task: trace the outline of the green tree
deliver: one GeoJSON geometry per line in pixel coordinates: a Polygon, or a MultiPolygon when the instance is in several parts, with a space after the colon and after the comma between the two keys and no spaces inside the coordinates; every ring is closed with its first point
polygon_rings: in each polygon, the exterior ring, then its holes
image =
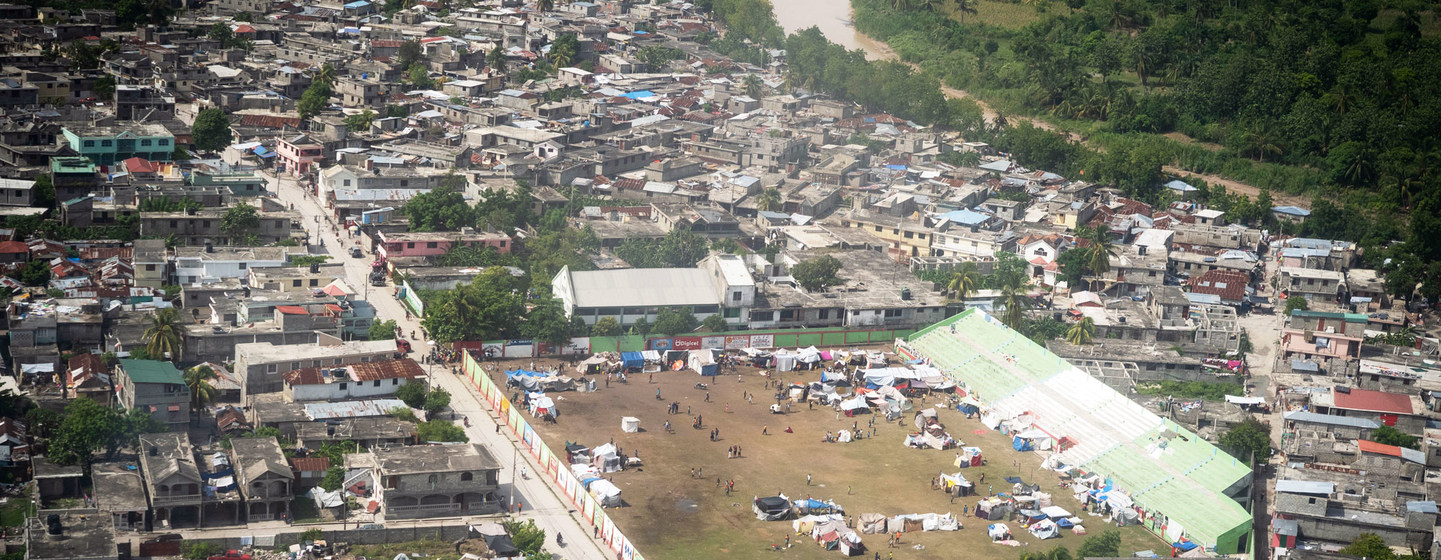
{"type": "Polygon", "coordinates": [[[92,91],[98,99],[103,99],[108,100],[112,98],[115,92],[116,86],[114,77],[107,75],[96,80],[92,87],[92,91]]]}
{"type": "Polygon", "coordinates": [[[554,10],[554,0],[537,0],[537,10],[541,12],[548,12],[554,10]]]}
{"type": "Polygon", "coordinates": [[[748,74],[743,81],[743,90],[746,95],[754,99],[760,99],[763,89],[763,84],[758,76],[754,74],[748,74]]]}
{"type": "Polygon", "coordinates": [[[432,420],[418,424],[417,428],[419,440],[423,442],[465,442],[470,441],[462,428],[449,421],[432,420]]]}
{"type": "Polygon", "coordinates": [[[392,320],[387,320],[383,321],[373,321],[368,332],[370,340],[387,340],[395,338],[398,328],[396,321],[392,320]]]}
{"type": "Polygon", "coordinates": [[[653,329],[645,317],[642,317],[633,322],[628,334],[635,335],[639,335],[644,336],[650,334],[653,329]]]}
{"type": "Polygon", "coordinates": [[[654,332],[669,336],[694,331],[699,323],[690,308],[664,307],[659,310],[654,328],[654,332]]]}
{"type": "Polygon", "coordinates": [[[701,329],[705,332],[716,333],[725,332],[729,329],[729,325],[721,314],[711,314],[701,321],[701,329]]]}
{"type": "Polygon", "coordinates": [[[1373,533],[1362,533],[1349,545],[1338,552],[1350,556],[1372,560],[1396,560],[1397,557],[1385,540],[1373,533]]]}
{"type": "Polygon", "coordinates": [[[1372,432],[1371,440],[1386,445],[1392,445],[1412,449],[1417,449],[1419,444],[1418,438],[1400,431],[1393,427],[1383,425],[1372,432]]]}
{"type": "Polygon", "coordinates": [[[1093,319],[1089,317],[1085,317],[1071,326],[1066,335],[1066,340],[1072,344],[1079,345],[1091,344],[1095,329],[1095,324],[1093,319]]]}
{"type": "Polygon", "coordinates": [[[406,118],[409,116],[410,112],[408,107],[404,105],[388,105],[386,108],[386,118],[406,118]]]}
{"type": "Polygon", "coordinates": [[[404,68],[408,69],[417,64],[424,64],[426,57],[421,44],[417,41],[405,41],[400,46],[395,57],[396,65],[400,68],[404,68]]]}
{"type": "Polygon", "coordinates": [[[24,284],[28,286],[43,286],[49,283],[51,275],[51,270],[47,261],[43,260],[29,260],[19,274],[19,280],[24,284]]]}
{"type": "Polygon", "coordinates": [[[1257,464],[1264,463],[1269,459],[1271,449],[1269,428],[1251,415],[1242,422],[1237,424],[1220,436],[1219,441],[1220,446],[1238,459],[1249,461],[1253,461],[1257,464]]]}
{"type": "Polygon", "coordinates": [[[503,73],[505,72],[506,52],[498,42],[497,45],[487,54],[486,61],[488,65],[492,70],[503,73]]]}
{"type": "Polygon", "coordinates": [[[507,521],[503,524],[513,543],[524,557],[535,557],[539,556],[546,541],[546,532],[535,525],[533,520],[528,520],[522,523],[518,521],[507,521]]]}
{"type": "Polygon", "coordinates": [[[330,103],[331,87],[323,82],[313,81],[309,87],[305,90],[297,104],[297,109],[302,119],[308,119],[326,109],[330,103]]]}
{"type": "Polygon", "coordinates": [[[423,409],[428,391],[427,386],[423,383],[407,383],[396,390],[395,397],[403,402],[412,409],[423,409]]]}
{"type": "Polygon", "coordinates": [[[961,23],[965,24],[965,16],[968,14],[974,15],[978,13],[976,6],[977,4],[977,0],[952,0],[952,5],[955,13],[959,14],[961,23]]]}
{"type": "Polygon", "coordinates": [[[342,466],[332,466],[327,468],[320,483],[320,487],[326,491],[331,492],[340,489],[344,482],[345,470],[342,466]]]}
{"type": "Polygon", "coordinates": [[[1078,236],[1083,237],[1091,243],[1086,249],[1086,260],[1087,268],[1091,274],[1098,276],[1103,275],[1110,270],[1110,258],[1116,256],[1115,248],[1111,241],[1108,226],[1102,225],[1095,228],[1083,227],[1078,232],[1078,236]]]}
{"type": "Polygon", "coordinates": [[[980,277],[977,265],[973,262],[968,261],[963,263],[959,268],[950,275],[945,289],[952,294],[961,303],[979,287],[980,277]]]}
{"type": "Polygon", "coordinates": [[[819,291],[842,282],[838,275],[842,265],[840,261],[830,254],[807,260],[794,265],[791,270],[791,275],[804,290],[811,291],[819,291]]]}
{"type": "Polygon", "coordinates": [[[260,226],[260,219],[257,208],[243,201],[228,209],[222,216],[220,230],[230,236],[232,244],[238,243],[246,236],[250,234],[260,226]]]}
{"type": "Polygon", "coordinates": [[[578,40],[574,34],[567,33],[557,36],[550,46],[549,57],[555,67],[560,68],[570,66],[574,61],[579,52],[579,44],[578,40]]]}
{"type": "Polygon", "coordinates": [[[34,206],[42,208],[55,208],[57,203],[55,189],[50,175],[42,173],[35,176],[35,183],[33,187],[34,197],[34,206]]]}
{"type": "Polygon", "coordinates": [[[211,382],[219,379],[218,374],[210,367],[206,365],[200,365],[187,369],[184,373],[184,380],[191,393],[191,402],[192,412],[198,413],[205,405],[214,399],[216,392],[215,388],[211,382]]]}
{"type": "Polygon", "coordinates": [[[1289,316],[1296,310],[1307,310],[1309,307],[1309,302],[1304,296],[1291,296],[1286,299],[1284,311],[1284,315],[1289,316]]]}
{"type": "Polygon", "coordinates": [[[476,221],[475,211],[466,202],[462,193],[447,187],[441,187],[413,197],[400,209],[409,219],[409,230],[416,232],[439,231],[456,231],[463,227],[473,226],[476,221]]]}
{"type": "Polygon", "coordinates": [[[420,63],[410,65],[407,69],[407,81],[415,87],[422,89],[429,89],[434,86],[434,81],[430,77],[428,69],[420,63]]]}
{"type": "Polygon", "coordinates": [[[780,211],[782,207],[782,197],[780,191],[775,187],[764,189],[757,198],[756,205],[757,209],[763,211],[780,211]]]}
{"type": "Polygon", "coordinates": [[[435,418],[438,413],[442,411],[450,405],[452,397],[447,391],[441,388],[437,387],[426,394],[423,404],[423,409],[426,413],[428,418],[435,418]]]}
{"type": "Polygon", "coordinates": [[[333,89],[335,82],[338,77],[338,71],[331,63],[324,63],[316,70],[312,82],[324,85],[328,91],[333,89]]]}
{"type": "Polygon", "coordinates": [[[185,543],[182,557],[186,560],[205,560],[220,551],[214,543],[205,541],[194,541],[185,543]]]}
{"type": "Polygon", "coordinates": [[[1119,557],[1119,551],[1121,543],[1121,537],[1119,532],[1115,530],[1106,530],[1099,534],[1088,536],[1077,550],[1075,556],[1077,558],[1095,558],[1099,557],[1110,558],[1119,557]]]}
{"type": "Polygon", "coordinates": [[[499,338],[512,338],[520,336],[526,310],[523,295],[527,287],[523,280],[514,276],[504,267],[492,267],[483,271],[470,283],[448,291],[422,293],[427,302],[427,312],[422,324],[437,342],[451,342],[459,340],[491,340],[499,338]]]}
{"type": "Polygon", "coordinates": [[[615,318],[607,316],[599,318],[591,328],[591,336],[607,337],[619,336],[624,333],[619,323],[615,318]]]}
{"type": "Polygon", "coordinates": [[[534,305],[525,318],[525,322],[521,327],[521,331],[526,337],[555,346],[563,345],[570,340],[569,321],[565,314],[563,303],[559,299],[551,297],[545,297],[534,305]]]}
{"type": "Polygon", "coordinates": [[[201,111],[197,116],[192,127],[192,143],[198,150],[215,151],[223,149],[231,144],[233,138],[228,117],[224,111],[218,108],[209,108],[201,111]]]}
{"type": "Polygon", "coordinates": [[[169,361],[180,362],[183,349],[183,325],[179,314],[174,307],[168,307],[156,311],[151,315],[150,322],[142,336],[147,353],[155,359],[163,359],[168,356],[169,361]]]}
{"type": "Polygon", "coordinates": [[[367,132],[376,117],[376,113],[368,109],[366,109],[359,113],[347,116],[344,121],[347,127],[350,132],[363,133],[367,132]]]}

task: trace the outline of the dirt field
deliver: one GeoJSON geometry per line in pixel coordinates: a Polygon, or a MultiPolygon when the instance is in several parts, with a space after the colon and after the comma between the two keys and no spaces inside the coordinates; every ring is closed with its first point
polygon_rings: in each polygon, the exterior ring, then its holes
{"type": "MultiPolygon", "coordinates": [[[[752,498],[783,493],[792,498],[833,499],[851,515],[872,512],[885,514],[953,512],[962,522],[962,531],[904,534],[901,548],[888,549],[886,535],[864,535],[869,559],[875,551],[908,559],[955,558],[964,549],[967,557],[1015,558],[1028,549],[991,544],[985,533],[985,521],[962,514],[964,506],[974,507],[978,497],[951,499],[929,486],[937,472],[954,472],[955,451],[913,450],[900,444],[911,429],[876,416],[876,437],[846,444],[823,443],[825,432],[867,425],[872,415],[837,418],[834,409],[793,405],[792,414],[775,415],[768,412],[774,390],[765,389],[766,378],[753,368],[742,367],[735,373],[705,379],[691,371],[631,375],[629,384],[612,383],[607,387],[601,375],[596,393],[552,393],[561,415],[556,425],[533,424],[555,450],[572,440],[593,447],[613,440],[629,456],[638,450],[646,466],[609,475],[622,490],[626,506],[608,512],[648,558],[750,558],[764,556],[772,543],[783,544],[792,524],[756,520],[751,509],[752,498]],[[642,433],[624,433],[619,426],[624,415],[641,419],[642,433]],[[716,479],[735,480],[735,493],[728,497],[716,479]],[[727,459],[728,447],[741,445],[743,458],[727,459]],[[665,408],[672,400],[679,403],[680,415],[668,415],[665,408]],[[710,403],[705,402],[706,391],[693,387],[697,382],[709,382],[710,403]],[[693,415],[702,415],[704,429],[692,429],[693,415]],[[708,441],[711,428],[720,428],[720,441],[708,441]],[[704,477],[692,477],[692,469],[703,469],[704,477]],[[741,393],[757,393],[748,404],[741,393]],[[674,434],[664,431],[665,421],[670,421],[674,434]]],[[[1009,491],[1005,476],[1015,476],[1053,490],[1059,480],[1055,473],[1039,470],[1037,454],[1012,452],[1007,438],[954,410],[942,410],[939,417],[953,437],[984,450],[988,465],[962,471],[974,483],[984,472],[986,483],[977,483],[979,493],[1009,491]]],[[[1168,550],[1166,544],[1137,526],[1124,528],[1121,555],[1144,549],[1168,550]]],[[[791,535],[791,548],[781,554],[795,558],[833,558],[840,553],[823,550],[808,537],[791,535]]],[[[1012,522],[1013,534],[1029,547],[1051,548],[1060,543],[1074,550],[1084,538],[1065,530],[1062,538],[1039,541],[1012,522]]],[[[1053,494],[1055,504],[1079,514],[1079,505],[1066,490],[1053,494]]],[[[819,379],[818,372],[781,373],[782,382],[819,379]]],[[[1093,534],[1106,527],[1099,519],[1083,515],[1093,534]]],[[[511,368],[531,365],[512,360],[511,368]]]]}

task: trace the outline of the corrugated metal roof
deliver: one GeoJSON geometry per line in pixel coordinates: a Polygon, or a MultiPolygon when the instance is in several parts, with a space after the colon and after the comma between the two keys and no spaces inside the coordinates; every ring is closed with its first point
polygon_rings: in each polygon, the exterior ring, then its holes
{"type": "Polygon", "coordinates": [[[1299,480],[1278,480],[1276,484],[1276,492],[1281,493],[1304,494],[1313,495],[1328,496],[1334,492],[1334,483],[1330,482],[1299,480]]]}
{"type": "Polygon", "coordinates": [[[375,399],[370,400],[316,403],[308,403],[304,405],[306,415],[313,420],[321,420],[337,418],[376,416],[388,415],[389,411],[397,407],[407,407],[404,402],[398,399],[375,399]]]}
{"type": "Polygon", "coordinates": [[[1324,424],[1369,429],[1379,428],[1380,424],[1373,420],[1361,418],[1326,415],[1304,411],[1296,411],[1285,414],[1285,419],[1291,421],[1324,424]]]}

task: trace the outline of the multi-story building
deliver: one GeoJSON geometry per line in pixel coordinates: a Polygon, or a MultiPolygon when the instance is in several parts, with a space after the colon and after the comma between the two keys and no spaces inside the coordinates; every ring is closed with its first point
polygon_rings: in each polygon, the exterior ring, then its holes
{"type": "Polygon", "coordinates": [[[302,134],[280,140],[277,144],[277,159],[276,166],[278,171],[284,171],[289,173],[293,176],[302,176],[312,171],[312,167],[325,160],[323,153],[324,145],[306,135],[302,134]]]}
{"type": "Polygon", "coordinates": [[[1280,270],[1279,289],[1289,297],[1301,296],[1309,301],[1324,302],[1335,302],[1345,287],[1345,275],[1339,271],[1282,266],[1280,270]]]}
{"type": "MultiPolygon", "coordinates": [[[[472,443],[375,449],[369,455],[370,467],[377,484],[377,497],[382,503],[388,519],[407,519],[442,516],[473,515],[499,512],[503,509],[499,492],[499,463],[486,446],[472,443]]],[[[348,465],[356,454],[346,456],[348,465]]],[[[362,462],[367,457],[356,457],[362,462]]]]}
{"type": "Polygon", "coordinates": [[[155,360],[139,360],[123,359],[119,361],[117,387],[120,404],[127,410],[141,410],[149,413],[156,420],[169,426],[172,431],[185,431],[190,423],[190,391],[180,371],[170,362],[155,360]]]}
{"type": "Polygon", "coordinates": [[[140,212],[140,236],[163,239],[174,236],[181,245],[193,246],[238,244],[253,238],[261,244],[266,244],[295,239],[304,235],[298,224],[299,213],[291,211],[258,212],[258,225],[250,231],[238,233],[236,238],[222,229],[227,208],[202,208],[202,209],[180,212],[140,212]]]}
{"type": "Polygon", "coordinates": [[[139,436],[141,474],[143,475],[155,528],[170,529],[201,526],[204,496],[202,489],[205,483],[200,474],[187,432],[183,430],[164,433],[144,434],[139,436]]]}
{"type": "Polygon", "coordinates": [[[211,246],[206,248],[184,247],[177,247],[174,252],[174,284],[187,286],[199,283],[208,283],[249,278],[251,269],[285,266],[291,253],[302,254],[304,249],[296,247],[240,247],[232,248],[211,246]]]}
{"type": "Polygon", "coordinates": [[[290,517],[290,504],[294,499],[294,473],[288,464],[277,440],[273,438],[235,438],[231,442],[234,461],[236,482],[245,504],[245,519],[249,522],[271,521],[290,517]]]}
{"type": "Polygon", "coordinates": [[[62,133],[69,146],[81,156],[88,158],[97,165],[112,166],[132,157],[137,157],[151,161],[171,161],[176,148],[175,137],[162,125],[146,123],[131,123],[126,125],[106,126],[92,126],[76,125],[63,128],[62,133]]]}
{"type": "Polygon", "coordinates": [[[114,100],[117,120],[139,120],[148,116],[153,112],[158,111],[170,114],[174,114],[176,102],[175,97],[167,94],[166,89],[127,85],[119,85],[115,87],[114,100]]]}
{"type": "Polygon", "coordinates": [[[304,368],[338,368],[350,365],[390,359],[395,355],[397,347],[395,340],[377,340],[373,341],[359,341],[324,344],[320,343],[278,346],[269,342],[237,344],[234,348],[235,358],[235,372],[242,387],[242,399],[252,394],[279,392],[284,389],[282,374],[304,368]]]}

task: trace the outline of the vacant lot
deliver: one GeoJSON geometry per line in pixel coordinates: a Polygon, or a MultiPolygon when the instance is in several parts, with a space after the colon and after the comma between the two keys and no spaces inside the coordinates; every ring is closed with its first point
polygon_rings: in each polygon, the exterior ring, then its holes
{"type": "MultiPolygon", "coordinates": [[[[752,368],[740,368],[740,372],[705,379],[690,371],[632,375],[629,384],[597,382],[597,393],[554,393],[561,415],[557,425],[533,424],[555,450],[572,440],[593,447],[614,440],[629,456],[638,450],[646,466],[611,474],[627,505],[609,512],[648,558],[750,558],[792,533],[790,522],[763,522],[753,518],[751,498],[783,493],[792,498],[833,499],[852,515],[871,512],[893,515],[904,513],[953,512],[962,522],[962,531],[905,534],[896,558],[955,558],[957,550],[968,550],[967,557],[1017,558],[1022,550],[989,543],[983,520],[962,515],[963,507],[975,508],[976,497],[950,501],[945,494],[930,489],[929,480],[939,472],[953,472],[954,451],[914,450],[901,446],[912,425],[908,416],[905,427],[876,418],[876,438],[845,444],[822,443],[824,433],[869,424],[870,414],[847,418],[828,408],[795,407],[790,415],[775,415],[768,412],[774,390],[765,389],[765,378],[752,368]],[[624,415],[641,418],[642,433],[624,433],[619,427],[624,415]],[[729,497],[715,481],[734,480],[736,492],[729,497]],[[728,459],[727,449],[741,445],[743,458],[728,459]],[[667,415],[666,404],[680,402],[680,415],[667,415]],[[695,415],[703,416],[704,430],[690,427],[695,415]],[[720,442],[708,441],[711,428],[720,428],[720,442]],[[692,469],[703,469],[704,477],[691,477],[692,469]],[[698,382],[709,383],[708,391],[693,387],[698,382]],[[664,431],[664,422],[670,421],[674,434],[664,431]],[[755,393],[749,403],[741,395],[755,393]]],[[[973,432],[984,427],[955,410],[942,410],[939,417],[954,437],[984,450],[989,465],[963,471],[972,482],[986,475],[978,490],[1009,491],[1005,476],[1017,476],[1053,490],[1059,480],[1055,473],[1038,469],[1039,455],[1012,452],[1007,438],[994,431],[973,432]]],[[[1164,543],[1135,526],[1124,529],[1121,553],[1165,547],[1164,543]]],[[[791,535],[792,548],[784,556],[799,558],[832,558],[839,553],[823,550],[807,537],[791,535]]],[[[1030,548],[1049,548],[1059,544],[1075,549],[1083,538],[1066,531],[1062,538],[1039,542],[1012,522],[1013,533],[1030,548]]],[[[1056,504],[1078,514],[1079,505],[1066,490],[1054,495],[1056,504]]],[[[887,555],[885,535],[865,535],[866,546],[887,555]]],[[[782,382],[815,380],[819,374],[811,372],[782,373],[782,382]]],[[[1083,516],[1093,533],[1105,528],[1099,518],[1083,516]]]]}

